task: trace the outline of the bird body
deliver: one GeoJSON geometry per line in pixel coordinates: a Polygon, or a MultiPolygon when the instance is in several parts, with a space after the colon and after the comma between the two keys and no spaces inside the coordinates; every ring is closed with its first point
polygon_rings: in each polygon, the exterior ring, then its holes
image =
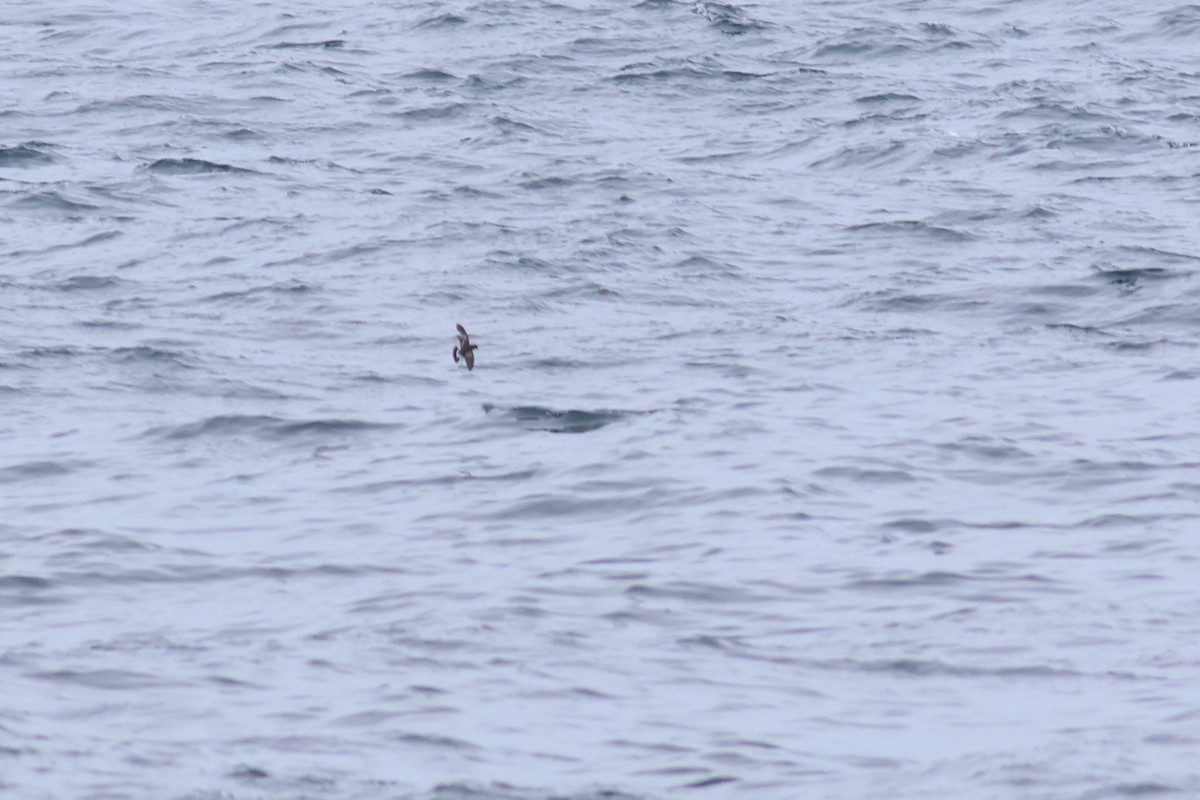
{"type": "Polygon", "coordinates": [[[453,348],[452,355],[455,363],[459,363],[460,357],[464,361],[469,371],[473,369],[474,363],[474,351],[479,347],[471,343],[467,332],[461,324],[457,324],[458,336],[458,346],[453,348]]]}

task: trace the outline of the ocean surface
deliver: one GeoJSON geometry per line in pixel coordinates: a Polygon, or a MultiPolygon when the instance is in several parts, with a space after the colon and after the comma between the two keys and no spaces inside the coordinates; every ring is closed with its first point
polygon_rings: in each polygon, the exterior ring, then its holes
{"type": "Polygon", "coordinates": [[[862,800],[1199,798],[1200,780],[1200,4],[1025,0],[806,2],[435,0],[416,2],[17,2],[0,12],[0,796],[22,800],[660,800],[686,798],[862,800]],[[451,359],[459,322],[479,347],[473,372],[451,359]]]}

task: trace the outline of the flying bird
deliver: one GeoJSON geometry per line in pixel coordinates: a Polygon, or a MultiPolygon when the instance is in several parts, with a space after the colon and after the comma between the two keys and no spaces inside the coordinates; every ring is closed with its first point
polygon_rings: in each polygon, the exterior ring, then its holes
{"type": "Polygon", "coordinates": [[[474,363],[474,351],[478,346],[470,343],[469,336],[466,330],[461,324],[457,324],[458,336],[458,346],[453,348],[452,355],[455,363],[459,363],[460,357],[464,360],[469,371],[473,369],[474,363]]]}

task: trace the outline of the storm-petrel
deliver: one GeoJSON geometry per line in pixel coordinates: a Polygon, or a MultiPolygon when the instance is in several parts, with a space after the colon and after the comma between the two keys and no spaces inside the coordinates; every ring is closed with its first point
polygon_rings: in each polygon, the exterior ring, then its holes
{"type": "Polygon", "coordinates": [[[474,351],[478,346],[470,343],[469,337],[467,332],[461,324],[457,324],[458,336],[459,345],[453,349],[452,353],[455,363],[458,363],[460,356],[465,362],[468,370],[472,370],[474,365],[474,351]]]}

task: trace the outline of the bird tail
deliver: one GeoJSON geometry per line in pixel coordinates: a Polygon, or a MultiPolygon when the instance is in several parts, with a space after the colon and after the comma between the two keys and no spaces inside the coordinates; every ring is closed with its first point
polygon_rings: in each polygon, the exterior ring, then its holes
{"type": "Polygon", "coordinates": [[[458,363],[460,359],[459,356],[459,351],[458,347],[454,347],[452,353],[453,359],[455,363],[458,363]]]}

